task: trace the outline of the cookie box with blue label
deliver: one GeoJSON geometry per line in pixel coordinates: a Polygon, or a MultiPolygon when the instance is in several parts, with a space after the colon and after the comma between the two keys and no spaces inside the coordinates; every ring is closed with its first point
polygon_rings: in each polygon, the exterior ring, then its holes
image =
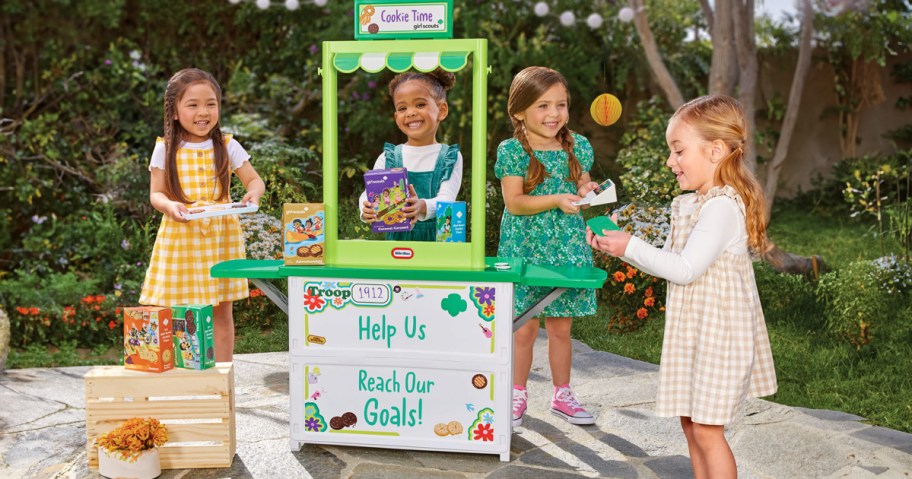
{"type": "Polygon", "coordinates": [[[466,242],[466,224],[467,214],[466,203],[461,201],[451,202],[441,201],[437,203],[436,242],[466,242]]]}

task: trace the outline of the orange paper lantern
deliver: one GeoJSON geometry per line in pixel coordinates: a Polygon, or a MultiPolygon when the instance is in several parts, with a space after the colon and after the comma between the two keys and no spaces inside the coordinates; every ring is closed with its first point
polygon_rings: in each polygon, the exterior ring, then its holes
{"type": "Polygon", "coordinates": [[[604,93],[595,98],[590,107],[590,112],[593,119],[596,123],[602,126],[608,126],[613,124],[620,118],[622,110],[621,104],[618,98],[608,93],[604,93]]]}

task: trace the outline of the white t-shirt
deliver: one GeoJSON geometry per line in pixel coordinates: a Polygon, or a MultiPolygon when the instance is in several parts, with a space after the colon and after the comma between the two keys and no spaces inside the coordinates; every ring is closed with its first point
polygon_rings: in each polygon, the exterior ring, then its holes
{"type": "MultiPolygon", "coordinates": [[[[235,140],[232,137],[227,144],[227,151],[232,170],[236,170],[242,166],[244,162],[250,159],[249,153],[235,140]]],[[[150,160],[149,169],[155,168],[164,169],[165,165],[165,145],[163,141],[157,141],[150,160]]],[[[211,139],[197,143],[182,142],[179,148],[183,148],[201,150],[213,149],[213,144],[211,139]]]]}
{"type": "MultiPolygon", "coordinates": [[[[402,145],[402,153],[403,165],[408,171],[417,172],[433,171],[443,144],[436,143],[431,145],[419,146],[402,145]]],[[[418,220],[424,220],[436,217],[437,203],[441,201],[455,201],[461,186],[463,166],[463,158],[460,151],[449,179],[442,182],[436,196],[432,198],[424,198],[427,208],[426,215],[418,215],[418,220]]],[[[373,169],[386,169],[385,153],[381,153],[375,162],[373,169]]],[[[366,191],[359,196],[358,209],[360,211],[367,198],[366,191]]],[[[360,218],[363,222],[363,211],[360,218]]]]}
{"type": "MultiPolygon", "coordinates": [[[[668,242],[665,248],[659,249],[636,237],[632,237],[622,259],[631,263],[651,275],[663,278],[675,284],[688,284],[699,278],[723,252],[728,251],[737,254],[748,254],[748,240],[745,218],[734,199],[726,196],[718,196],[707,201],[703,207],[696,225],[691,233],[683,250],[678,254],[668,251],[668,242]]],[[[696,208],[698,204],[694,203],[689,207],[696,208]]]]}

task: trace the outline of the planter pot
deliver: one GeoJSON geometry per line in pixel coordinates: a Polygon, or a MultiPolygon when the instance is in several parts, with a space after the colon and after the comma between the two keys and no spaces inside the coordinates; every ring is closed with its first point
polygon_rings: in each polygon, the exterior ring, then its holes
{"type": "Polygon", "coordinates": [[[161,473],[159,449],[157,447],[142,452],[135,462],[129,462],[121,459],[118,453],[108,453],[104,448],[98,447],[98,471],[100,475],[111,478],[152,479],[158,477],[161,473]]]}

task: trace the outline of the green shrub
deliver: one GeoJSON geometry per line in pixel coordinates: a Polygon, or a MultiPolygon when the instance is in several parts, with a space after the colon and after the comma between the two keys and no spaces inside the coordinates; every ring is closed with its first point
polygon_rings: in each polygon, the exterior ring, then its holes
{"type": "Polygon", "coordinates": [[[843,337],[859,349],[870,344],[879,336],[886,333],[897,326],[897,312],[905,310],[909,307],[909,286],[912,282],[912,269],[907,264],[889,259],[882,259],[874,261],[861,261],[853,263],[843,269],[821,276],[818,288],[818,298],[824,306],[824,314],[828,329],[839,337],[843,337]]]}

